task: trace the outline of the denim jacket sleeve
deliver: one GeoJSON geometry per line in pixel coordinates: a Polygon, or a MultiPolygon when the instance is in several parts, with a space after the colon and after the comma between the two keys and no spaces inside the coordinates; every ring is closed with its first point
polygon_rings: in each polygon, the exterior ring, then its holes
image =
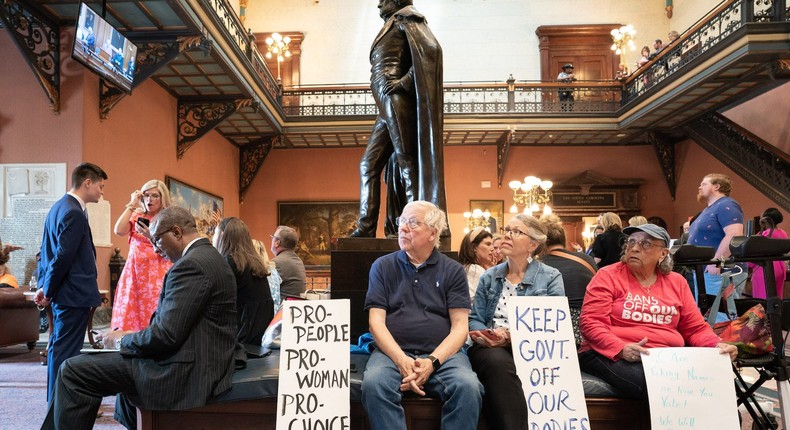
{"type": "Polygon", "coordinates": [[[480,330],[487,328],[486,314],[486,310],[488,306],[488,297],[494,281],[494,277],[492,271],[486,271],[480,278],[474,299],[472,305],[472,309],[469,318],[469,331],[480,330]]]}

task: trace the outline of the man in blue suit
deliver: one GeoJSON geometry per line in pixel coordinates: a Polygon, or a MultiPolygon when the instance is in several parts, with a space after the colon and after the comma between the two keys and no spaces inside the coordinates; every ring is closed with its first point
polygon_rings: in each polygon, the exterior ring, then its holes
{"type": "Polygon", "coordinates": [[[91,430],[103,397],[118,394],[114,418],[129,429],[136,429],[136,406],[150,410],[180,410],[204,406],[209,399],[230,390],[235,359],[244,359],[243,349],[236,339],[236,282],[231,268],[210,242],[197,233],[194,217],[184,208],[171,206],[162,210],[152,221],[149,231],[157,252],[174,263],[165,276],[156,311],[148,327],[138,332],[110,331],[99,334],[106,348],[117,348],[119,352],[85,354],[68,359],[61,367],[43,429],[91,430]]]}
{"type": "Polygon", "coordinates": [[[72,171],[72,189],[53,205],[46,218],[38,268],[38,289],[34,302],[40,306],[52,305],[53,321],[53,330],[49,340],[48,357],[48,376],[47,399],[51,400],[58,369],[63,361],[78,354],[83,346],[91,308],[101,304],[97,281],[96,255],[87,216],[86,203],[95,203],[100,200],[107,175],[98,165],[83,162],[72,171]]]}

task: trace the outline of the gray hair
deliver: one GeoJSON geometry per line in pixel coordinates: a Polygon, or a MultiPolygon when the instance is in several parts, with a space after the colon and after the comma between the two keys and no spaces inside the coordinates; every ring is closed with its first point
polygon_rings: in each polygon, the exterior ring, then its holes
{"type": "Polygon", "coordinates": [[[539,243],[539,245],[534,252],[534,255],[538,255],[542,252],[547,240],[546,228],[538,219],[530,215],[521,213],[514,216],[514,218],[527,226],[528,231],[524,232],[533,240],[539,243]]]}
{"type": "Polygon", "coordinates": [[[299,240],[299,235],[297,231],[293,228],[288,226],[278,226],[275,232],[276,238],[281,241],[281,246],[286,249],[290,250],[295,248],[299,240]]]}
{"type": "Polygon", "coordinates": [[[438,249],[440,245],[440,237],[443,231],[447,229],[446,213],[432,203],[427,201],[413,201],[404,206],[403,213],[409,208],[414,208],[423,213],[424,218],[424,222],[427,226],[435,231],[434,247],[438,249]]]}

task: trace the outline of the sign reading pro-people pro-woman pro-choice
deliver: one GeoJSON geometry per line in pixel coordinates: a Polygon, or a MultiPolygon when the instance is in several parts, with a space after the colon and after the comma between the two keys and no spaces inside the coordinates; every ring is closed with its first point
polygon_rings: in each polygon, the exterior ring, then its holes
{"type": "Polygon", "coordinates": [[[530,297],[508,297],[508,311],[512,348],[517,373],[521,381],[528,409],[529,430],[590,430],[589,420],[585,400],[567,297],[528,296],[530,297]]]}
{"type": "Polygon", "coordinates": [[[276,424],[277,430],[350,430],[350,400],[349,383],[350,361],[349,342],[350,300],[311,300],[307,301],[284,301],[283,318],[276,424]]]}

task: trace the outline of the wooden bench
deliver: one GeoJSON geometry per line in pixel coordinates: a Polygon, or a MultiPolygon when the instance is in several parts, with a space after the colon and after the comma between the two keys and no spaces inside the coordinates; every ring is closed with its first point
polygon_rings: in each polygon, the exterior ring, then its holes
{"type": "MultiPolygon", "coordinates": [[[[233,389],[205,406],[183,411],[162,411],[138,410],[138,429],[153,430],[176,428],[229,429],[276,429],[276,416],[279,355],[276,351],[271,356],[249,360],[247,368],[235,373],[233,389]]],[[[583,374],[590,427],[595,430],[645,430],[650,428],[650,420],[647,402],[606,396],[606,390],[612,390],[599,379],[583,374]]],[[[430,430],[439,429],[442,403],[435,399],[406,396],[403,401],[407,424],[409,430],[430,430]]],[[[351,429],[370,430],[365,412],[360,402],[361,382],[367,356],[352,354],[351,359],[357,370],[351,373],[350,401],[351,429]]],[[[478,430],[489,430],[482,416],[478,425],[478,430]]]]}

